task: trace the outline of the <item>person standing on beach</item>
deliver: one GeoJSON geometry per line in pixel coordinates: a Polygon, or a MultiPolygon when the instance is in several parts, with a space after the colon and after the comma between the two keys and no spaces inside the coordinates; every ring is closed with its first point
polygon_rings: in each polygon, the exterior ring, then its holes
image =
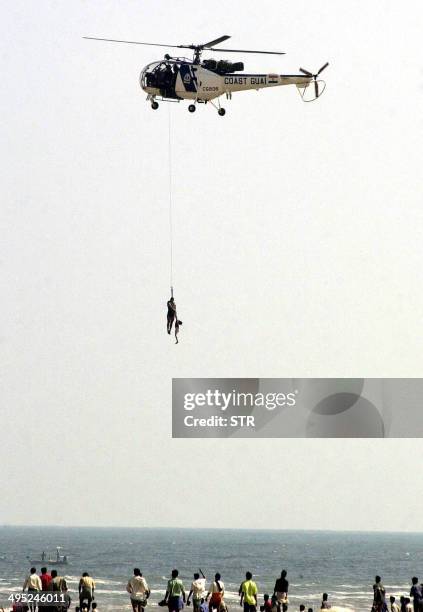
{"type": "Polygon", "coordinates": [[[58,576],[57,570],[52,570],[51,573],[51,577],[52,579],[50,585],[51,590],[55,592],[67,592],[68,590],[67,583],[65,578],[61,576],[58,576]]]}
{"type": "Polygon", "coordinates": [[[220,573],[216,573],[214,582],[212,582],[209,588],[206,598],[206,603],[210,595],[209,612],[212,612],[212,610],[219,610],[224,597],[224,584],[221,580],[221,576],[220,573]]]}
{"type": "Polygon", "coordinates": [[[143,612],[144,608],[146,607],[148,598],[150,594],[150,591],[148,585],[139,568],[133,568],[133,577],[128,581],[126,589],[130,596],[131,603],[133,612],[143,612]]]}
{"type": "Polygon", "coordinates": [[[49,587],[50,591],[57,592],[64,594],[66,603],[60,606],[52,607],[52,611],[56,611],[61,612],[68,609],[70,605],[70,598],[68,594],[68,589],[66,580],[63,576],[58,576],[57,571],[55,569],[51,571],[51,581],[49,587]]]}
{"type": "MultiPolygon", "coordinates": [[[[42,585],[42,591],[44,591],[48,592],[52,590],[51,583],[52,578],[50,574],[47,572],[47,568],[42,566],[41,571],[40,578],[42,585]]],[[[42,612],[55,612],[56,608],[55,607],[43,605],[43,607],[42,612]]]]}
{"type": "Polygon", "coordinates": [[[395,598],[394,596],[390,596],[390,612],[400,612],[400,608],[398,604],[395,603],[395,598]]]}
{"type": "Polygon", "coordinates": [[[91,604],[94,598],[95,584],[94,580],[91,578],[87,572],[84,572],[79,582],[79,588],[78,586],[79,594],[80,607],[82,610],[85,606],[89,612],[91,607],[91,604]],[[85,600],[86,604],[83,604],[85,600]]]}
{"type": "Polygon", "coordinates": [[[187,606],[190,605],[190,600],[192,595],[193,607],[193,612],[199,612],[202,599],[204,599],[206,579],[201,569],[200,570],[202,578],[199,573],[194,573],[194,579],[191,585],[191,589],[188,596],[187,602],[187,606]]]}
{"type": "Polygon", "coordinates": [[[329,603],[328,602],[328,595],[327,593],[323,593],[321,607],[320,609],[322,610],[331,609],[331,607],[329,603]]]}
{"type": "MultiPolygon", "coordinates": [[[[42,583],[39,577],[36,572],[36,567],[31,567],[29,576],[26,579],[23,586],[23,591],[27,590],[28,593],[34,594],[42,590],[42,583]]],[[[28,608],[32,611],[35,611],[37,607],[36,604],[31,603],[28,608]]]]}
{"type": "Polygon", "coordinates": [[[418,584],[418,578],[414,576],[412,579],[412,584],[410,592],[410,597],[413,597],[413,608],[414,612],[423,612],[423,590],[422,586],[418,584]]]}
{"type": "Polygon", "coordinates": [[[45,591],[51,590],[49,588],[50,583],[52,579],[51,575],[47,572],[47,567],[42,567],[41,570],[40,578],[42,585],[42,590],[45,591]]]}
{"type": "Polygon", "coordinates": [[[274,588],[274,595],[276,596],[278,608],[278,612],[281,612],[281,605],[284,612],[288,609],[288,593],[289,583],[286,578],[287,574],[287,570],[282,570],[280,578],[276,580],[274,588]]]}
{"type": "Polygon", "coordinates": [[[257,606],[257,595],[258,591],[256,583],[252,579],[252,572],[246,572],[246,580],[242,583],[241,588],[241,593],[240,606],[244,608],[244,612],[256,612],[257,606]]]}
{"type": "Polygon", "coordinates": [[[381,581],[381,577],[376,575],[375,579],[375,583],[373,587],[374,596],[373,605],[375,612],[383,612],[386,608],[386,603],[385,599],[386,593],[385,589],[381,581]]]}
{"type": "Polygon", "coordinates": [[[164,600],[168,607],[169,612],[179,612],[184,606],[185,600],[186,602],[186,597],[183,583],[178,577],[179,573],[177,569],[172,570],[171,578],[168,582],[167,589],[164,600]]]}

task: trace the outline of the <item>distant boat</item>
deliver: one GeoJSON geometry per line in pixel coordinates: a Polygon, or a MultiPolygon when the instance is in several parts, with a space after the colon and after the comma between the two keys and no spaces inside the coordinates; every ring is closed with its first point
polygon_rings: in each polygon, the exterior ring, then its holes
{"type": "Polygon", "coordinates": [[[68,560],[66,555],[60,555],[60,547],[56,547],[56,558],[50,558],[44,550],[42,553],[40,559],[31,559],[28,555],[27,558],[31,564],[45,564],[49,566],[55,566],[66,565],[68,564],[68,560]]]}

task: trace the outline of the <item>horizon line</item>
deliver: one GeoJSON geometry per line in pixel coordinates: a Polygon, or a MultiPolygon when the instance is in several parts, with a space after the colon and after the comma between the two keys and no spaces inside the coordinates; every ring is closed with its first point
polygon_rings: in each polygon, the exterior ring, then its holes
{"type": "Polygon", "coordinates": [[[274,528],[232,527],[191,527],[169,526],[107,525],[71,525],[49,524],[29,524],[1,523],[0,529],[15,528],[34,528],[38,529],[42,528],[63,529],[122,529],[126,530],[130,529],[139,530],[163,530],[194,531],[198,530],[209,531],[244,531],[267,532],[307,532],[330,533],[357,533],[394,534],[422,534],[423,531],[374,529],[369,530],[361,529],[348,529],[344,528],[340,529],[308,528],[274,528]]]}

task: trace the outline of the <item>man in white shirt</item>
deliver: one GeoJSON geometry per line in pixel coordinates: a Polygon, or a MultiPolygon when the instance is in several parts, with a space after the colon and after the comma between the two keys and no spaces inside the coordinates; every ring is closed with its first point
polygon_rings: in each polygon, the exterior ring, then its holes
{"type": "MultiPolygon", "coordinates": [[[[37,575],[35,566],[30,569],[30,575],[26,579],[23,586],[23,591],[27,590],[29,594],[30,593],[34,593],[42,590],[42,583],[40,577],[37,575]]],[[[32,611],[36,610],[36,604],[30,604],[28,608],[32,611]]]]}
{"type": "Polygon", "coordinates": [[[150,592],[148,585],[139,568],[134,568],[133,572],[134,576],[129,580],[126,589],[130,596],[133,612],[142,612],[147,604],[147,602],[150,592]]]}
{"type": "Polygon", "coordinates": [[[203,573],[200,568],[201,578],[199,573],[194,573],[194,579],[191,585],[191,589],[188,596],[187,603],[187,607],[190,603],[190,600],[192,595],[193,605],[193,612],[199,612],[202,598],[204,598],[205,590],[206,579],[203,573]]]}

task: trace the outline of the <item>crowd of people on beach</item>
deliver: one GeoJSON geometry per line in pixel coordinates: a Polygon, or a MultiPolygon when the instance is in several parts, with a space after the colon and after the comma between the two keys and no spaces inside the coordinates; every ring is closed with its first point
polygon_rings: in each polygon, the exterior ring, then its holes
{"type": "MultiPolygon", "coordinates": [[[[168,612],[180,612],[183,608],[192,606],[193,612],[229,612],[225,599],[225,587],[220,573],[216,573],[213,579],[206,588],[207,579],[201,569],[194,574],[188,594],[177,569],[173,569],[163,598],[157,605],[168,608],[168,612]]],[[[31,600],[16,596],[11,612],[66,612],[70,610],[72,603],[66,579],[53,569],[50,574],[44,566],[39,576],[33,566],[23,585],[23,592],[29,595],[54,593],[59,601],[52,603],[38,603],[33,596],[31,600]]],[[[238,590],[239,602],[244,612],[275,612],[287,612],[289,605],[287,571],[283,570],[275,582],[273,593],[264,593],[262,602],[259,602],[258,588],[251,572],[247,572],[238,590]]],[[[371,612],[423,612],[423,586],[416,577],[412,577],[409,596],[400,596],[390,595],[388,599],[380,576],[376,576],[373,586],[373,601],[371,612]]],[[[148,583],[139,568],[135,568],[126,586],[133,612],[144,612],[151,594],[148,583]]],[[[81,576],[78,586],[78,604],[75,608],[75,612],[98,612],[97,603],[95,599],[95,580],[85,571],[81,576]]],[[[323,593],[321,603],[317,610],[337,610],[336,606],[331,606],[328,593],[323,593]]],[[[313,612],[313,608],[308,608],[303,604],[299,604],[299,612],[313,612]]],[[[1,607],[0,612],[6,612],[1,607]]]]}

